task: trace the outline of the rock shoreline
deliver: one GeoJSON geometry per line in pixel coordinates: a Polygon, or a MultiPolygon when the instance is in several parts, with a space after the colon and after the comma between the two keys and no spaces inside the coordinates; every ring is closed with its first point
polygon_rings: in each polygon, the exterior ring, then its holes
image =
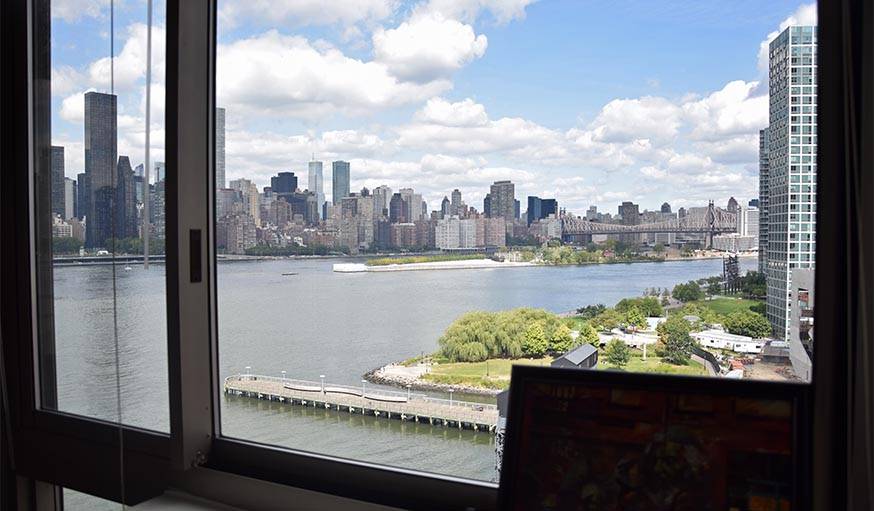
{"type": "Polygon", "coordinates": [[[443,392],[448,394],[451,389],[453,393],[461,393],[495,397],[503,390],[500,389],[492,389],[461,384],[455,384],[453,385],[428,381],[417,378],[391,374],[386,374],[385,368],[391,366],[400,364],[391,364],[371,370],[364,374],[363,378],[371,383],[398,387],[406,389],[408,385],[412,390],[426,391],[443,392]]]}

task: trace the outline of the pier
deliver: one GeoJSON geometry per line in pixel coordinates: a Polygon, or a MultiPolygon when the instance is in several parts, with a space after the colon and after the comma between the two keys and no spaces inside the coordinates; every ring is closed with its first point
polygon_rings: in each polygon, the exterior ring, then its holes
{"type": "Polygon", "coordinates": [[[227,377],[224,382],[224,392],[228,394],[296,405],[328,409],[354,414],[370,415],[381,419],[407,421],[430,424],[435,426],[494,432],[498,421],[497,405],[438,398],[419,393],[393,391],[380,389],[367,390],[365,385],[358,387],[259,375],[247,374],[238,374],[227,377]]]}

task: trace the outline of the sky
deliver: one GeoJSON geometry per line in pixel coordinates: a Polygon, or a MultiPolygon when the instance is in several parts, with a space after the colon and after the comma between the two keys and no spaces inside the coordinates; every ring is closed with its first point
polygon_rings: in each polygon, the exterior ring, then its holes
{"type": "MultiPolygon", "coordinates": [[[[217,105],[226,108],[226,179],[250,178],[261,188],[279,171],[294,171],[305,188],[309,158],[325,161],[325,192],[330,201],[330,160],[350,160],[352,191],[384,185],[416,188],[434,210],[455,187],[461,189],[465,202],[480,209],[490,182],[511,179],[525,210],[526,195],[557,199],[560,206],[581,215],[591,205],[613,213],[621,201],[630,200],[651,211],[667,201],[675,208],[755,198],[758,184],[758,130],[768,126],[767,43],[789,24],[816,24],[815,4],[795,1],[725,0],[413,0],[218,0],[217,105]]],[[[67,177],[84,171],[83,94],[88,90],[118,94],[118,153],[129,156],[134,167],[145,159],[146,0],[52,0],[52,144],[64,146],[67,177]]],[[[153,0],[150,139],[152,161],[164,160],[165,2],[153,0]]]]}

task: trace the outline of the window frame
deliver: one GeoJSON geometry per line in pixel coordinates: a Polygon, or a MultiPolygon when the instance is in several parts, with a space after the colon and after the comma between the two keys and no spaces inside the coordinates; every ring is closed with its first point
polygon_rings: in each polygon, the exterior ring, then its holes
{"type": "MultiPolygon", "coordinates": [[[[11,0],[0,5],[0,32],[4,74],[0,78],[2,145],[0,149],[0,215],[5,229],[0,243],[29,249],[0,251],[0,307],[2,311],[3,361],[13,437],[15,472],[25,476],[120,502],[118,462],[124,437],[126,504],[142,502],[173,486],[211,499],[223,494],[220,487],[229,480],[244,486],[261,482],[275,483],[241,496],[253,505],[297,488],[374,503],[417,509],[496,509],[498,488],[493,484],[286,449],[221,436],[216,297],[216,271],[213,168],[215,92],[216,0],[167,0],[167,92],[166,96],[167,228],[166,238],[170,435],[36,408],[38,383],[36,251],[32,208],[35,171],[42,165],[35,151],[40,136],[35,106],[45,99],[50,72],[40,67],[36,35],[45,35],[50,25],[46,0],[11,0]],[[192,251],[191,229],[201,230],[200,249],[192,251]],[[191,283],[191,272],[198,264],[205,278],[191,283]]],[[[817,202],[837,207],[850,158],[842,136],[847,135],[848,106],[844,102],[846,56],[842,52],[850,6],[861,11],[863,2],[854,0],[819,0],[818,81],[819,118],[818,168],[833,168],[829,175],[818,173],[817,202]]],[[[839,369],[847,367],[850,354],[832,343],[818,343],[814,358],[814,377],[810,385],[814,397],[812,463],[814,501],[819,505],[841,497],[847,477],[847,440],[839,432],[847,426],[847,387],[839,381],[839,369]]],[[[841,306],[848,293],[846,258],[848,214],[840,208],[824,207],[817,216],[817,236],[818,258],[816,324],[837,338],[849,334],[841,306]]]]}

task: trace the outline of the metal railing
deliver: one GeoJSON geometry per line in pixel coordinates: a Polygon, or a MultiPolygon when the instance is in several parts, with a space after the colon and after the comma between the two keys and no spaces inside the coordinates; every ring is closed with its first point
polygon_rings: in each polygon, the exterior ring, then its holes
{"type": "Polygon", "coordinates": [[[497,404],[463,401],[452,398],[448,399],[432,397],[422,393],[407,391],[396,391],[381,389],[366,389],[366,385],[358,386],[343,385],[319,381],[313,381],[253,374],[235,374],[225,378],[225,385],[232,381],[262,381],[299,387],[294,389],[301,392],[318,392],[326,394],[342,394],[351,395],[367,399],[380,400],[381,396],[393,398],[404,398],[410,402],[415,401],[438,404],[454,407],[466,408],[477,411],[497,410],[497,404]],[[313,389],[318,387],[318,391],[313,389]]]}

